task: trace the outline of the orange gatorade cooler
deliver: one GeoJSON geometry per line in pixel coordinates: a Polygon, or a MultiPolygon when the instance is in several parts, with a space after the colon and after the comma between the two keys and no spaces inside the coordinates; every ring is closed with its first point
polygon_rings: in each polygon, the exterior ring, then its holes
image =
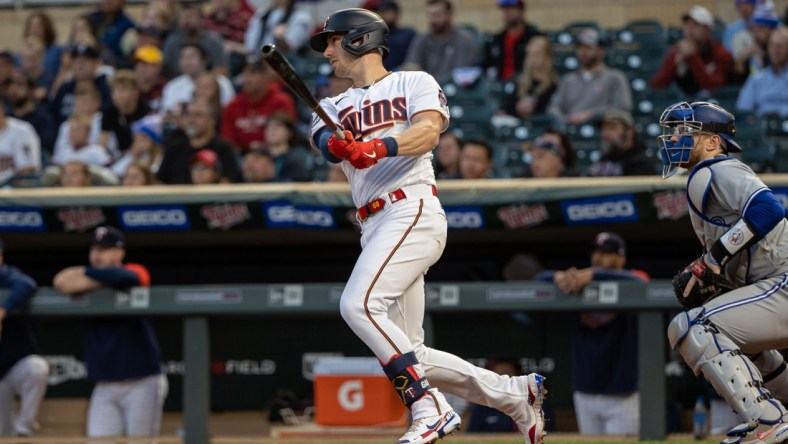
{"type": "Polygon", "coordinates": [[[329,357],[319,359],[314,366],[315,422],[322,425],[346,426],[401,425],[405,417],[406,408],[396,394],[376,358],[358,358],[329,357]]]}

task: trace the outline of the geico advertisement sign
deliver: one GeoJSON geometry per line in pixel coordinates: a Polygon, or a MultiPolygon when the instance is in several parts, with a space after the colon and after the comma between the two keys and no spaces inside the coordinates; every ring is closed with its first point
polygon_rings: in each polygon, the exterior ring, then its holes
{"type": "Polygon", "coordinates": [[[185,206],[179,205],[163,205],[161,206],[130,206],[118,208],[121,224],[124,229],[130,231],[161,230],[189,230],[190,224],[185,206]]]}
{"type": "Polygon", "coordinates": [[[21,208],[7,208],[0,208],[0,231],[30,231],[41,232],[46,230],[46,228],[43,217],[39,209],[21,208]]]}
{"type": "Polygon", "coordinates": [[[478,207],[451,207],[445,209],[445,213],[447,221],[448,228],[453,229],[479,229],[484,227],[484,219],[482,214],[482,210],[478,207]]]}
{"type": "Polygon", "coordinates": [[[617,222],[636,222],[639,218],[636,205],[632,195],[621,195],[617,196],[608,196],[601,198],[579,199],[568,200],[561,203],[565,220],[567,224],[585,224],[617,222]]]}
{"type": "Polygon", "coordinates": [[[263,204],[267,227],[296,227],[326,229],[335,227],[335,222],[331,207],[295,206],[288,202],[279,202],[271,202],[263,204]]]}

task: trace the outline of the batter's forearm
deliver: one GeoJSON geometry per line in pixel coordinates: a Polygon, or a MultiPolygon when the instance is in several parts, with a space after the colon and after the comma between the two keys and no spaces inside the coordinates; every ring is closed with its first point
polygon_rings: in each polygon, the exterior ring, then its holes
{"type": "Polygon", "coordinates": [[[399,156],[417,156],[431,151],[438,143],[441,130],[443,123],[443,118],[437,111],[421,112],[413,117],[413,125],[393,138],[397,141],[399,156]]]}

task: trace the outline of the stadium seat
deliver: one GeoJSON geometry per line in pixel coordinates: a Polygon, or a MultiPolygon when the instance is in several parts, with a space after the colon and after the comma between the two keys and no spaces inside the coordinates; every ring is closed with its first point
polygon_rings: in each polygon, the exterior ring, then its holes
{"type": "Polygon", "coordinates": [[[638,95],[635,100],[634,113],[635,116],[650,116],[655,122],[659,118],[661,114],[669,105],[682,101],[684,99],[677,90],[671,87],[657,90],[647,90],[642,94],[638,95]]]}
{"type": "Polygon", "coordinates": [[[584,29],[589,28],[597,30],[600,34],[604,36],[604,33],[596,21],[575,21],[567,24],[562,30],[558,32],[555,38],[557,43],[563,45],[573,45],[575,36],[584,29]]]}
{"type": "Polygon", "coordinates": [[[788,117],[784,118],[776,117],[768,117],[762,119],[763,136],[766,143],[773,147],[775,151],[774,162],[774,171],[783,173],[788,172],[788,117]]]}
{"type": "Polygon", "coordinates": [[[754,115],[739,114],[736,120],[736,131],[735,140],[742,147],[741,160],[746,163],[757,173],[773,171],[776,161],[776,147],[765,140],[764,135],[764,125],[761,119],[754,115]]]}
{"type": "Polygon", "coordinates": [[[567,125],[565,131],[571,140],[573,149],[576,153],[578,166],[582,171],[593,162],[599,159],[600,155],[599,146],[599,134],[597,125],[593,122],[579,125],[567,125]]]}
{"type": "Polygon", "coordinates": [[[653,19],[640,19],[633,20],[628,23],[615,34],[616,41],[627,44],[636,44],[639,49],[644,50],[663,50],[667,44],[667,32],[663,25],[658,21],[653,19]]]}

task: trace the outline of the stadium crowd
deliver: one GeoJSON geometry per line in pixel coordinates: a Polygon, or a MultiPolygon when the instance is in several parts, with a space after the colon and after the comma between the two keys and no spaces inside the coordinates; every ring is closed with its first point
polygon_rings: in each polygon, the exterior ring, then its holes
{"type": "MultiPolygon", "coordinates": [[[[327,61],[305,44],[321,23],[294,0],[274,0],[258,10],[246,0],[212,0],[206,4],[151,0],[132,18],[123,0],[103,0],[94,11],[73,18],[69,35],[60,40],[47,10],[33,10],[27,15],[19,48],[0,51],[0,92],[5,106],[0,108],[0,183],[8,187],[239,183],[344,181],[341,171],[328,165],[308,144],[309,111],[257,56],[262,45],[273,42],[284,51],[319,97],[333,96],[350,86],[347,80],[334,77],[327,61]]],[[[744,155],[757,171],[788,171],[780,153],[788,147],[788,32],[771,0],[733,0],[741,19],[725,25],[701,5],[684,12],[680,29],[664,26],[655,20],[635,20],[618,29],[603,29],[594,22],[573,22],[559,30],[545,30],[527,20],[525,0],[497,0],[501,15],[500,32],[480,33],[473,24],[455,22],[452,0],[427,0],[425,12],[430,29],[422,34],[400,22],[400,7],[395,0],[368,0],[359,6],[379,13],[390,27],[390,52],[385,68],[392,70],[424,69],[438,79],[447,95],[452,118],[449,137],[435,149],[436,174],[443,179],[628,175],[656,173],[659,162],[656,143],[658,112],[671,103],[688,99],[711,100],[737,112],[738,139],[745,145],[744,155]]]]}

